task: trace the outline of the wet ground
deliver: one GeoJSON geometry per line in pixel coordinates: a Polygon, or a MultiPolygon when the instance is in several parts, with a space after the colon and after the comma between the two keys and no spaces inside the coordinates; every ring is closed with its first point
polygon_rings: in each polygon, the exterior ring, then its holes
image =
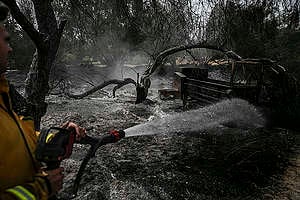
{"type": "MultiPolygon", "coordinates": [[[[241,119],[248,119],[239,123],[215,124],[204,129],[200,132],[184,132],[173,134],[161,134],[126,138],[117,143],[101,147],[97,152],[95,157],[90,161],[82,178],[77,197],[75,199],[182,199],[268,199],[268,197],[284,196],[288,198],[289,193],[275,193],[282,182],[276,182],[282,177],[276,173],[264,174],[277,169],[279,174],[283,173],[289,168],[285,168],[286,159],[274,160],[274,155],[284,157],[288,155],[287,143],[281,143],[286,140],[284,132],[278,131],[273,134],[278,134],[279,140],[267,139],[271,133],[266,133],[250,122],[252,121],[245,116],[249,113],[245,111],[244,116],[240,114],[241,119]],[[256,166],[250,168],[248,172],[239,173],[245,169],[234,166],[238,163],[243,166],[244,159],[258,151],[260,152],[257,156],[262,156],[263,160],[270,159],[268,165],[278,165],[278,169],[266,168],[261,162],[257,168],[263,172],[256,172],[256,166]],[[246,150],[239,155],[231,152],[239,151],[239,147],[246,150]],[[255,142],[255,137],[259,147],[250,144],[255,142]],[[272,176],[276,176],[276,181],[272,181],[272,176]],[[248,143],[253,149],[248,150],[248,143]],[[265,139],[267,140],[263,142],[257,140],[265,139]]],[[[112,129],[125,129],[135,125],[162,118],[168,114],[174,114],[174,108],[178,108],[180,102],[158,102],[152,105],[134,105],[131,100],[131,96],[127,96],[128,100],[123,94],[114,99],[107,98],[89,97],[82,100],[61,100],[61,104],[53,103],[49,104],[49,112],[43,119],[43,124],[48,126],[60,124],[64,121],[71,120],[91,129],[88,133],[93,136],[98,136],[107,132],[112,129]]],[[[77,145],[71,158],[63,163],[66,173],[63,196],[70,191],[81,162],[87,150],[87,146],[77,145]]],[[[235,122],[230,120],[233,114],[231,111],[225,118],[230,122],[235,122]]],[[[249,161],[249,165],[257,161],[255,156],[253,161],[249,161]]],[[[224,118],[224,112],[222,116],[218,115],[213,117],[224,118]]],[[[298,199],[295,195],[290,199],[298,199]]]]}
{"type": "MultiPolygon", "coordinates": [[[[126,138],[115,144],[111,144],[101,147],[88,165],[80,183],[77,199],[103,199],[112,200],[125,199],[223,199],[300,199],[299,182],[299,136],[291,131],[281,130],[266,130],[256,121],[263,121],[258,109],[250,106],[247,102],[239,101],[238,109],[231,103],[218,104],[209,108],[212,113],[213,120],[223,122],[225,118],[227,123],[216,123],[199,131],[182,131],[172,134],[159,134],[126,138]],[[224,110],[227,112],[220,112],[220,105],[224,110]]],[[[161,101],[158,97],[157,88],[170,87],[171,79],[157,78],[149,94],[150,101],[146,104],[135,105],[135,89],[129,85],[117,92],[116,98],[111,97],[111,88],[106,88],[105,92],[98,92],[80,100],[69,99],[63,96],[51,95],[47,98],[48,110],[42,121],[43,126],[58,126],[67,120],[71,120],[91,130],[87,133],[92,136],[99,136],[106,133],[112,129],[125,129],[139,124],[148,123],[182,111],[182,105],[180,100],[161,101]]],[[[70,190],[79,167],[88,147],[83,145],[76,145],[72,157],[61,164],[65,167],[65,176],[64,188],[60,195],[65,196],[70,190]]],[[[74,78],[80,74],[84,74],[84,79],[94,82],[94,84],[101,83],[101,78],[96,75],[98,71],[105,73],[100,69],[87,70],[76,68],[68,71],[70,79],[81,84],[73,85],[73,92],[80,92],[91,86],[88,82],[74,78]],[[89,75],[94,76],[90,80],[89,75]]],[[[207,122],[209,116],[196,112],[194,117],[200,117],[203,123],[207,122]]],[[[21,72],[17,78],[23,77],[21,72]]],[[[188,120],[185,116],[182,120],[188,120]]]]}

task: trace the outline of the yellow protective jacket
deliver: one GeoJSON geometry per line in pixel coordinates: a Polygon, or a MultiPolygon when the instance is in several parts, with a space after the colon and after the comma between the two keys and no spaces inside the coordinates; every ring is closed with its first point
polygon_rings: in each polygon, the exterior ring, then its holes
{"type": "Polygon", "coordinates": [[[25,117],[20,117],[12,111],[11,101],[9,95],[9,88],[8,83],[2,75],[0,78],[0,200],[33,200],[37,199],[44,200],[48,199],[48,194],[49,182],[41,172],[39,163],[35,159],[34,154],[37,142],[37,134],[34,129],[34,124],[32,120],[25,117]]]}

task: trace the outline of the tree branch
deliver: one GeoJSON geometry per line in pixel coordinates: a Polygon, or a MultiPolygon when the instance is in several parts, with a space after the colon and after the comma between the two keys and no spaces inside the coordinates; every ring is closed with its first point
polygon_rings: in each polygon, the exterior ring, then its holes
{"type": "Polygon", "coordinates": [[[235,60],[241,60],[241,57],[232,51],[229,51],[220,47],[211,45],[204,43],[196,43],[198,44],[184,45],[173,47],[159,53],[155,60],[154,64],[148,68],[147,69],[144,73],[144,77],[149,77],[163,62],[166,57],[175,53],[185,50],[193,49],[198,48],[202,48],[220,51],[224,53],[226,56],[235,60]]]}
{"type": "Polygon", "coordinates": [[[132,84],[136,85],[136,83],[133,79],[129,78],[125,78],[127,79],[121,80],[114,79],[112,80],[106,81],[95,87],[81,94],[74,94],[66,93],[67,96],[71,98],[80,99],[85,97],[91,94],[92,94],[97,91],[104,88],[105,87],[112,84],[116,84],[118,85],[114,87],[113,91],[113,95],[115,98],[115,94],[116,90],[128,84],[132,84]]]}
{"type": "Polygon", "coordinates": [[[45,43],[43,38],[41,34],[35,29],[33,25],[20,10],[15,0],[0,0],[4,3],[9,7],[10,11],[11,14],[18,23],[29,36],[34,43],[38,49],[42,50],[45,49],[45,43]]]}

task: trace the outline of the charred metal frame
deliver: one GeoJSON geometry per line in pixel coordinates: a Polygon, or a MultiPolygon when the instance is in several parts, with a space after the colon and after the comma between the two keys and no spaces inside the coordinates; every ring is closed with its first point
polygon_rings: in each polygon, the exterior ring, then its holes
{"type": "MultiPolygon", "coordinates": [[[[271,98],[270,94],[265,94],[264,98],[261,94],[265,91],[268,84],[271,85],[274,80],[268,80],[264,77],[266,73],[272,73],[279,76],[285,73],[285,69],[274,62],[267,59],[244,59],[240,60],[230,60],[231,67],[230,76],[230,81],[225,81],[207,78],[209,77],[197,79],[180,72],[175,72],[175,81],[183,102],[184,108],[190,100],[195,100],[203,104],[209,104],[223,99],[236,97],[248,100],[252,103],[259,105],[266,105],[270,104],[271,98]],[[236,82],[239,77],[241,82],[236,82]]],[[[207,65],[207,67],[215,67],[207,65]]]]}
{"type": "Polygon", "coordinates": [[[137,99],[136,103],[140,103],[147,98],[148,89],[151,84],[150,78],[153,73],[159,66],[163,66],[166,57],[181,51],[187,51],[200,48],[214,50],[223,53],[227,62],[231,64],[230,80],[226,81],[213,80],[208,77],[192,77],[187,74],[179,72],[175,72],[175,83],[184,105],[191,99],[195,99],[204,103],[212,103],[221,99],[236,97],[242,98],[259,105],[276,106],[276,102],[286,100],[294,93],[297,86],[297,81],[292,76],[288,75],[284,67],[269,59],[244,59],[233,51],[222,48],[223,47],[214,46],[204,43],[196,43],[198,44],[176,46],[169,49],[165,50],[158,54],[153,64],[148,67],[141,78],[140,90],[137,90],[137,99]],[[243,76],[239,83],[235,81],[240,69],[243,76]],[[251,72],[251,68],[258,69],[255,73],[251,72]],[[246,73],[246,69],[250,69],[251,74],[246,73]]]}

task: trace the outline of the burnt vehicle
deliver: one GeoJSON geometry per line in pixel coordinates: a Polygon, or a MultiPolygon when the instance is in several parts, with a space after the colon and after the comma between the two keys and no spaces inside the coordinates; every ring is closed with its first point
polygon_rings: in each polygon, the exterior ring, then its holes
{"type": "Polygon", "coordinates": [[[231,98],[241,98],[247,100],[251,103],[265,107],[273,107],[286,103],[296,95],[296,80],[287,73],[286,69],[270,59],[253,59],[249,58],[245,59],[233,52],[217,47],[204,44],[195,44],[197,45],[180,46],[169,49],[159,54],[152,66],[147,69],[141,80],[141,88],[143,82],[147,82],[145,89],[150,88],[150,76],[164,61],[166,57],[178,52],[196,48],[202,48],[216,51],[224,55],[223,58],[214,58],[208,59],[204,62],[196,61],[191,64],[187,63],[183,65],[176,66],[174,82],[174,88],[159,91],[161,97],[168,97],[169,93],[174,97],[178,96],[182,99],[184,107],[193,102],[200,104],[208,104],[216,102],[222,99],[231,98]]]}
{"type": "Polygon", "coordinates": [[[282,99],[287,95],[290,87],[285,79],[286,77],[286,71],[283,67],[268,59],[242,59],[240,60],[213,60],[198,66],[180,67],[178,72],[175,72],[175,84],[183,101],[184,107],[189,101],[196,100],[200,103],[207,104],[213,103],[222,99],[235,97],[245,99],[254,104],[265,106],[272,106],[273,103],[282,99]]]}

